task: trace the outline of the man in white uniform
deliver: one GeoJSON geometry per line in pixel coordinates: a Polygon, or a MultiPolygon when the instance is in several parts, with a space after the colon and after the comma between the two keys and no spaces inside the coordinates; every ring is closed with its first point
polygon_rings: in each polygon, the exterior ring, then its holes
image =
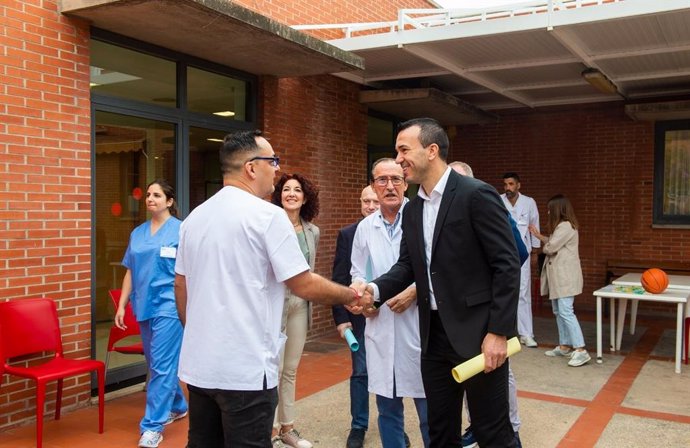
{"type": "MultiPolygon", "coordinates": [[[[533,198],[520,193],[520,182],[519,175],[514,172],[508,172],[503,175],[504,193],[501,197],[506,207],[517,224],[518,229],[529,252],[534,248],[540,248],[540,241],[529,232],[528,227],[532,225],[539,229],[539,215],[536,203],[533,198]]],[[[537,347],[533,332],[533,322],[531,306],[531,256],[521,265],[520,292],[517,315],[518,331],[521,343],[529,347],[537,347]]]]}
{"type": "Polygon", "coordinates": [[[190,417],[187,448],[230,447],[271,447],[271,430],[277,399],[278,360],[285,337],[280,332],[285,285],[302,298],[328,304],[357,304],[356,295],[352,289],[339,285],[312,273],[300,249],[296,234],[284,210],[262,199],[273,191],[273,183],[279,160],[268,141],[257,131],[242,131],[225,137],[220,153],[224,187],[190,214],[182,224],[176,262],[175,292],[179,317],[185,327],[179,363],[179,378],[188,384],[190,417]]]}
{"type": "MultiPolygon", "coordinates": [[[[419,323],[415,286],[411,285],[379,309],[365,314],[367,321],[365,328],[365,341],[368,372],[368,390],[375,394],[379,416],[378,423],[383,448],[405,448],[403,397],[413,397],[420,422],[420,428],[425,446],[429,446],[426,404],[420,366],[421,354],[419,323]]],[[[371,266],[374,279],[386,272],[398,260],[402,231],[401,224],[404,205],[407,201],[403,194],[407,188],[402,169],[392,157],[376,160],[372,168],[373,186],[380,203],[380,209],[361,221],[355,233],[352,250],[352,281],[366,280],[367,262],[371,266]]]]}

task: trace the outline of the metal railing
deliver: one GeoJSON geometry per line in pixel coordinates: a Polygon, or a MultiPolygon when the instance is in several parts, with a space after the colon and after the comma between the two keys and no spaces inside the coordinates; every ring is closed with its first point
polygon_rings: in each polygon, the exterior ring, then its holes
{"type": "Polygon", "coordinates": [[[401,9],[398,13],[398,19],[394,21],[356,23],[334,24],[295,25],[291,27],[298,30],[341,30],[344,38],[350,38],[360,34],[394,33],[402,30],[419,29],[450,26],[466,23],[476,22],[536,14],[551,13],[555,11],[585,7],[596,6],[609,3],[618,3],[626,0],[541,0],[537,1],[528,1],[500,6],[496,6],[483,9],[401,9]]]}

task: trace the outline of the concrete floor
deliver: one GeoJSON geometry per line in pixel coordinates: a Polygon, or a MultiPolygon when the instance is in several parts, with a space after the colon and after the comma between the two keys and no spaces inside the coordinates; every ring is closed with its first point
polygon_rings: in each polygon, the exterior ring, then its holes
{"type": "MultiPolygon", "coordinates": [[[[524,348],[512,361],[518,387],[519,409],[522,425],[520,432],[523,446],[536,448],[551,447],[690,447],[690,366],[684,365],[681,374],[674,374],[674,321],[672,317],[639,317],[636,335],[624,334],[622,351],[614,355],[605,351],[603,364],[590,363],[580,368],[567,367],[565,358],[546,358],[543,353],[557,344],[556,324],[546,303],[535,312],[535,335],[540,347],[533,349],[524,348]]],[[[317,447],[332,448],[344,447],[350,423],[348,383],[350,368],[349,354],[344,343],[334,336],[308,343],[298,374],[298,417],[296,428],[317,447]]],[[[60,421],[45,420],[44,448],[117,447],[135,447],[138,439],[138,423],[144,408],[144,393],[140,391],[106,402],[106,433],[98,435],[96,407],[65,413],[60,421]]],[[[19,448],[35,446],[35,427],[31,425],[0,433],[0,448],[19,448]]],[[[182,448],[186,444],[187,419],[167,427],[162,448],[182,448]]],[[[406,428],[414,447],[422,447],[413,402],[406,403],[406,428]]],[[[594,315],[580,312],[579,316],[588,347],[594,359],[595,343],[594,315]]],[[[372,397],[369,429],[365,446],[372,448],[381,446],[376,425],[375,405],[372,397]]]]}

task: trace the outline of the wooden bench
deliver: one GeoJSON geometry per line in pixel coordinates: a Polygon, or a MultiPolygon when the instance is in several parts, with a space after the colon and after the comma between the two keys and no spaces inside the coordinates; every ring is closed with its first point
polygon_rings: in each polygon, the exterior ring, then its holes
{"type": "Polygon", "coordinates": [[[606,284],[610,284],[612,280],[625,274],[631,272],[643,272],[648,269],[653,267],[661,269],[670,275],[690,275],[690,263],[676,262],[642,261],[636,260],[607,260],[606,284]]]}

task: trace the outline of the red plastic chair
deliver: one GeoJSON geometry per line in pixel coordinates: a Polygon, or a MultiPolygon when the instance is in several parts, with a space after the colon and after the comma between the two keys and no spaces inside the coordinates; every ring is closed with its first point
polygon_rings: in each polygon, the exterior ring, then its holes
{"type": "Polygon", "coordinates": [[[98,378],[99,434],[104,432],[104,389],[105,367],[103,362],[95,360],[77,360],[64,358],[59,324],[55,302],[51,299],[43,298],[39,299],[21,299],[0,303],[0,372],[36,381],[37,448],[42,448],[42,438],[44,409],[47,382],[57,380],[57,386],[55,410],[55,421],[60,418],[63,383],[64,378],[96,371],[98,378]],[[41,364],[24,367],[10,365],[7,360],[13,358],[42,352],[54,352],[52,359],[41,364]]]}
{"type": "MultiPolygon", "coordinates": [[[[105,365],[107,371],[110,354],[113,351],[124,354],[135,354],[144,355],[143,342],[126,345],[117,346],[116,343],[125,338],[131,336],[140,335],[140,329],[132,310],[131,302],[128,302],[125,308],[124,323],[127,328],[124,331],[114,325],[110,329],[105,365]]],[[[118,309],[121,293],[121,289],[113,289],[108,292],[114,304],[115,310],[118,309]]]]}

